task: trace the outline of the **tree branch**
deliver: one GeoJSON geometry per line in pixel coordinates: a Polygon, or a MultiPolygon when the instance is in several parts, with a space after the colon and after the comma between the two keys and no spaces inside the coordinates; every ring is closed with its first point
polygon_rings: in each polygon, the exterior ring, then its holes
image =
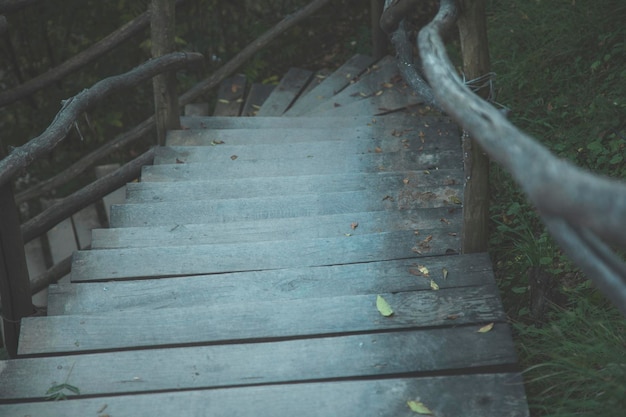
{"type": "Polygon", "coordinates": [[[158,58],[152,59],[130,71],[126,73],[101,80],[90,88],[65,101],[61,110],[47,129],[39,136],[13,151],[9,156],[0,161],[0,185],[4,184],[36,159],[52,150],[57,144],[65,138],[78,116],[93,106],[109,94],[136,86],[140,82],[144,81],[164,71],[178,69],[202,58],[202,54],[194,53],[173,53],[158,58]]]}
{"type": "Polygon", "coordinates": [[[286,17],[276,25],[249,44],[227,63],[221,67],[209,77],[202,82],[197,84],[180,97],[178,105],[183,106],[192,102],[217,85],[224,79],[275,38],[316,11],[330,1],[328,0],[314,0],[306,6],[294,13],[286,17]]]}

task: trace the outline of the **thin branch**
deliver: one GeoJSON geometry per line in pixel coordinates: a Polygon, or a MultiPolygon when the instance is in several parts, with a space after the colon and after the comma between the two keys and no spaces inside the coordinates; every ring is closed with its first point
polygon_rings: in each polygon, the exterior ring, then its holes
{"type": "Polygon", "coordinates": [[[64,139],[75,121],[80,115],[108,95],[114,92],[130,88],[162,72],[177,69],[187,65],[192,62],[202,59],[202,55],[197,53],[173,53],[158,58],[152,59],[130,71],[126,73],[101,80],[90,88],[65,101],[61,110],[47,129],[41,135],[22,146],[13,150],[11,154],[0,162],[0,185],[7,182],[36,159],[51,151],[58,143],[64,139]]]}
{"type": "Polygon", "coordinates": [[[249,44],[232,59],[209,77],[202,82],[197,84],[180,97],[178,105],[183,106],[192,102],[217,85],[275,38],[316,11],[330,1],[328,0],[314,0],[306,6],[294,13],[286,17],[273,27],[258,38],[249,44]]]}
{"type": "MultiPolygon", "coordinates": [[[[60,65],[10,90],[0,93],[0,108],[11,103],[29,96],[35,92],[56,82],[98,58],[146,28],[147,28],[150,22],[150,13],[147,11],[132,20],[83,51],[75,55],[60,65]]],[[[178,0],[178,4],[185,0],[178,0]]]]}
{"type": "Polygon", "coordinates": [[[155,151],[152,149],[109,174],[93,182],[50,207],[21,226],[22,237],[25,244],[26,243],[49,230],[61,221],[100,199],[104,196],[139,177],[142,167],[151,164],[153,160],[155,151]]]}
{"type": "Polygon", "coordinates": [[[123,147],[145,136],[153,130],[154,126],[154,117],[153,115],[132,129],[117,136],[112,140],[86,155],[82,158],[58,174],[31,187],[15,195],[16,204],[20,204],[28,200],[37,198],[65,184],[75,178],[98,161],[104,158],[123,147]]]}

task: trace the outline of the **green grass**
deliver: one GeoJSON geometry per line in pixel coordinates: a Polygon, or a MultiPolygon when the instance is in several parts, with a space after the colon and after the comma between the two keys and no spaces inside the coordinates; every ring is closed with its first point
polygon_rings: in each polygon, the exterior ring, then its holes
{"type": "MultiPolygon", "coordinates": [[[[488,4],[492,68],[497,74],[497,101],[513,109],[510,118],[513,123],[536,138],[558,155],[592,171],[619,178],[626,178],[626,68],[623,63],[626,55],[626,3],[618,0],[490,0],[488,4]]],[[[526,387],[533,416],[621,416],[626,408],[626,321],[603,298],[561,252],[547,234],[538,217],[519,189],[501,168],[494,166],[492,170],[492,215],[491,253],[506,310],[514,324],[516,343],[525,372],[526,387]],[[538,270],[549,279],[551,302],[545,315],[538,317],[531,312],[531,273],[538,270]]]]}

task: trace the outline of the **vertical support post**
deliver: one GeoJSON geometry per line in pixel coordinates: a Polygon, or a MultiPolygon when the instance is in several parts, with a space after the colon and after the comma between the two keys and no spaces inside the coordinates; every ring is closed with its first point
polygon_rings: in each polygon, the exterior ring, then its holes
{"type": "MultiPolygon", "coordinates": [[[[489,160],[486,154],[476,142],[470,137],[464,135],[463,146],[465,171],[464,216],[462,251],[466,253],[482,252],[487,250],[488,242],[489,196],[489,160]]],[[[461,13],[457,23],[459,30],[462,52],[463,68],[466,79],[474,79],[487,74],[490,70],[490,64],[487,35],[486,16],[486,0],[461,0],[461,13]]],[[[476,92],[484,98],[489,94],[488,87],[476,92]]]]}
{"type": "MultiPolygon", "coordinates": [[[[174,70],[155,76],[153,81],[157,135],[157,145],[164,145],[166,131],[170,129],[180,129],[180,124],[178,100],[176,89],[176,76],[174,70]]],[[[175,0],[151,0],[151,40],[152,44],[151,51],[153,57],[158,57],[174,51],[175,27],[175,0]]]]}
{"type": "MultiPolygon", "coordinates": [[[[2,303],[2,315],[4,335],[4,343],[10,357],[16,357],[17,353],[21,319],[34,313],[32,302],[29,278],[20,226],[19,214],[15,203],[13,185],[10,181],[0,187],[0,299],[2,303]]],[[[5,155],[0,142],[0,160],[5,155]]]]}
{"type": "Polygon", "coordinates": [[[384,8],[385,0],[370,0],[371,29],[372,43],[372,57],[377,60],[382,58],[386,54],[388,39],[386,33],[380,28],[380,21],[384,8]]]}

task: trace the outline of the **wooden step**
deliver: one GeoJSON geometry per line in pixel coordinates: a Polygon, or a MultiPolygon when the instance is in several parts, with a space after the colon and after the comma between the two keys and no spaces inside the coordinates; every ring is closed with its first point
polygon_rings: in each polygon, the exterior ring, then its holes
{"type": "Polygon", "coordinates": [[[131,281],[114,281],[103,283],[79,283],[54,285],[50,287],[50,303],[48,307],[48,315],[98,314],[119,311],[148,311],[166,308],[187,308],[259,301],[277,301],[310,298],[316,298],[427,290],[431,290],[430,279],[434,280],[441,289],[491,285],[494,279],[488,254],[473,254],[442,257],[427,257],[417,260],[411,259],[355,264],[247,272],[131,281]],[[418,270],[418,263],[428,269],[430,276],[425,276],[418,270]]]}
{"type": "Polygon", "coordinates": [[[453,210],[448,207],[430,209],[422,209],[415,211],[381,211],[344,213],[319,216],[276,218],[270,219],[229,222],[195,223],[188,224],[176,223],[160,226],[141,226],[94,230],[92,248],[99,249],[157,246],[181,246],[205,244],[255,242],[266,241],[349,236],[406,230],[412,230],[423,237],[445,235],[459,238],[462,224],[461,208],[453,210]]]}
{"type": "Polygon", "coordinates": [[[261,177],[226,179],[209,178],[205,180],[177,182],[141,182],[127,184],[126,203],[152,203],[156,202],[263,197],[335,192],[375,190],[387,190],[396,191],[398,187],[425,188],[433,186],[456,185],[463,183],[463,171],[459,169],[368,173],[349,173],[329,175],[314,175],[283,177],[261,177]]]}
{"type": "Polygon", "coordinates": [[[246,79],[244,75],[239,74],[232,77],[225,79],[220,85],[218,92],[218,99],[214,111],[214,115],[219,116],[239,116],[243,107],[246,84],[246,79]]]}
{"type": "Polygon", "coordinates": [[[241,114],[243,116],[255,116],[258,112],[262,105],[275,88],[276,86],[272,84],[265,84],[255,83],[251,85],[250,90],[246,98],[241,114]]]}
{"type": "Polygon", "coordinates": [[[403,184],[398,190],[375,190],[336,192],[266,197],[180,201],[116,205],[112,207],[111,227],[147,226],[222,222],[328,215],[335,214],[395,210],[416,210],[422,208],[447,207],[454,209],[462,202],[462,185],[432,187],[427,191],[403,184]]]}
{"type": "MultiPolygon", "coordinates": [[[[149,314],[135,311],[113,312],[95,315],[66,315],[26,318],[22,323],[19,348],[20,355],[31,355],[47,353],[71,353],[125,349],[168,347],[195,344],[267,341],[288,338],[305,338],[373,332],[405,331],[454,325],[444,330],[452,340],[464,334],[476,343],[488,343],[480,348],[497,362],[499,357],[489,350],[505,348],[510,358],[515,356],[506,320],[506,315],[502,312],[497,288],[493,285],[432,290],[341,296],[274,301],[257,300],[250,302],[200,306],[189,308],[167,308],[152,310],[149,314]],[[393,316],[384,318],[376,308],[377,295],[381,295],[395,311],[393,316]],[[486,336],[477,331],[484,323],[499,322],[486,336]],[[498,338],[498,346],[487,350],[488,345],[495,342],[498,338]],[[468,326],[465,333],[459,326],[468,326]],[[499,339],[508,337],[508,342],[499,339]]],[[[257,356],[251,355],[255,362],[265,362],[257,356]]],[[[409,349],[416,349],[419,342],[410,344],[409,349]]],[[[274,366],[280,361],[272,361],[265,365],[274,366]]],[[[457,349],[460,355],[467,349],[457,349]]],[[[426,340],[428,332],[422,331],[426,340]]],[[[235,344],[225,347],[235,349],[235,344]]],[[[471,344],[461,344],[466,348],[471,344]]]]}
{"type": "MultiPolygon", "coordinates": [[[[370,322],[374,315],[364,314],[364,318],[353,318],[363,328],[389,329],[403,328],[407,330],[372,334],[359,334],[336,337],[241,344],[146,350],[84,355],[79,360],[74,356],[62,356],[55,358],[43,358],[38,361],[24,360],[10,365],[3,371],[12,374],[27,372],[37,374],[42,382],[15,384],[2,393],[14,398],[42,399],[51,382],[68,372],[72,365],[71,380],[85,396],[96,394],[113,395],[158,391],[164,387],[183,389],[203,389],[250,385],[264,385],[285,382],[309,382],[354,377],[365,378],[448,371],[454,372],[498,366],[510,370],[516,359],[509,329],[507,323],[499,323],[487,334],[477,333],[480,323],[473,320],[462,328],[417,330],[418,326],[401,325],[390,320],[377,324],[370,322]],[[140,383],[132,383],[134,378],[139,378],[140,383]],[[176,366],[165,366],[168,362],[176,366]]],[[[340,313],[340,308],[336,307],[316,318],[320,329],[308,329],[307,319],[301,332],[339,331],[341,326],[333,326],[330,313],[340,313]]],[[[284,322],[292,322],[297,316],[302,319],[309,309],[303,309],[278,319],[273,315],[267,321],[279,327],[270,333],[280,334],[284,322]]],[[[207,334],[219,337],[224,330],[215,328],[211,320],[203,320],[207,334]]],[[[346,308],[369,308],[378,314],[373,304],[336,300],[347,303],[346,308]]],[[[168,330],[174,330],[164,319],[164,341],[170,339],[168,330]]],[[[67,321],[72,316],[56,316],[52,321],[67,321]]],[[[87,342],[88,338],[67,334],[74,340],[87,342]]],[[[104,323],[95,316],[86,316],[85,320],[104,323]]],[[[263,320],[255,318],[245,327],[252,327],[263,320]]],[[[111,337],[110,345],[121,344],[120,338],[111,337]]],[[[414,317],[418,312],[400,309],[414,317]]],[[[145,333],[140,331],[137,336],[136,344],[145,333]]],[[[122,325],[119,330],[131,330],[130,326],[122,325]]],[[[265,334],[256,326],[253,333],[265,334]]],[[[322,300],[318,300],[322,307],[330,307],[322,300]]],[[[404,293],[393,298],[407,298],[404,293]]],[[[189,339],[203,339],[197,334],[189,339]]],[[[107,333],[109,326],[103,326],[102,330],[107,333]]],[[[241,336],[236,330],[232,337],[241,336]]],[[[476,307],[489,307],[487,303],[476,307]]],[[[478,315],[492,320],[488,315],[478,315]]]]}
{"type": "Polygon", "coordinates": [[[360,75],[374,62],[374,58],[364,55],[357,54],[330,75],[325,78],[323,82],[296,101],[289,110],[284,113],[285,116],[299,116],[305,113],[310,109],[327,100],[344,89],[360,75]]]}
{"type": "Polygon", "coordinates": [[[281,116],[297,98],[312,78],[314,72],[297,68],[291,68],[283,77],[279,83],[266,100],[258,111],[256,115],[264,117],[271,116],[281,116]]]}
{"type": "Polygon", "coordinates": [[[109,249],[74,252],[71,278],[73,282],[203,274],[268,269],[273,269],[346,264],[441,255],[459,252],[457,237],[446,234],[422,236],[416,234],[412,231],[384,232],[374,234],[308,239],[304,239],[296,243],[290,240],[227,244],[109,249]]]}
{"type": "Polygon", "coordinates": [[[399,152],[344,155],[334,154],[324,159],[316,158],[302,158],[258,160],[239,160],[237,155],[225,158],[212,160],[210,164],[188,163],[147,166],[143,168],[141,177],[143,181],[184,181],[214,178],[236,178],[259,177],[294,176],[300,175],[360,173],[391,172],[414,170],[432,171],[438,169],[459,169],[462,161],[460,151],[440,151],[434,154],[419,152],[399,152]]]}
{"type": "MultiPolygon", "coordinates": [[[[267,415],[278,417],[298,416],[303,417],[324,417],[336,415],[346,417],[374,417],[388,415],[391,408],[396,416],[410,416],[415,414],[406,406],[409,400],[424,402],[436,415],[473,417],[500,416],[526,417],[528,413],[521,411],[527,408],[522,379],[518,373],[502,373],[488,374],[481,373],[470,375],[436,376],[389,378],[374,380],[330,381],[294,384],[279,384],[258,386],[231,387],[209,390],[184,390],[136,395],[124,395],[74,399],[70,401],[52,401],[0,405],[0,414],[10,416],[34,415],[44,417],[86,415],[93,410],[102,410],[114,415],[152,416],[157,415],[209,415],[218,417],[237,416],[258,416],[261,409],[267,415]]],[[[86,382],[98,381],[105,373],[96,377],[93,372],[86,378],[86,382]]],[[[192,367],[183,377],[187,379],[199,372],[196,364],[196,371],[192,367]]],[[[135,381],[144,381],[140,376],[132,376],[128,385],[138,385],[135,381]]],[[[171,367],[153,367],[150,372],[171,367]]],[[[201,370],[208,368],[207,362],[202,362],[201,370]]],[[[58,374],[55,380],[63,380],[64,375],[58,374]]],[[[155,381],[164,380],[158,377],[149,379],[155,381]]],[[[31,392],[42,387],[38,385],[33,387],[31,392]]],[[[323,363],[328,362],[328,358],[320,358],[323,363]]]]}

